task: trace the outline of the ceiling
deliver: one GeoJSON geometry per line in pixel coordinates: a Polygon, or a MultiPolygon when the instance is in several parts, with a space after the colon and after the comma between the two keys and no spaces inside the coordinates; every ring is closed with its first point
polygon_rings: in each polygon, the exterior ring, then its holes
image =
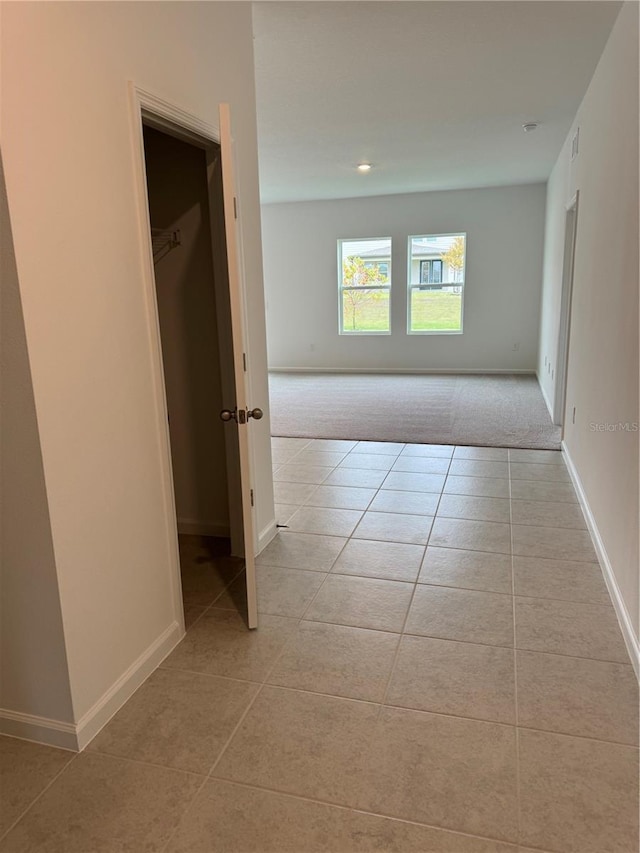
{"type": "Polygon", "coordinates": [[[263,202],[294,201],[528,183],[546,181],[597,64],[621,4],[614,2],[548,0],[416,2],[321,2],[254,2],[255,51],[261,195],[263,202]],[[374,164],[369,174],[358,173],[354,167],[363,160],[374,164]],[[532,121],[541,123],[535,132],[523,133],[522,124],[532,121]]]}

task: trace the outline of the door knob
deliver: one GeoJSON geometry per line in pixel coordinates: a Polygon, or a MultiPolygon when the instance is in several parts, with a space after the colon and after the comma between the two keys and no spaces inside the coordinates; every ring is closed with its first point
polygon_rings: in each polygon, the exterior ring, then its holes
{"type": "Polygon", "coordinates": [[[263,411],[259,408],[255,408],[252,410],[248,410],[240,409],[239,412],[236,408],[232,411],[224,408],[220,413],[220,417],[222,421],[227,422],[234,420],[243,425],[249,417],[259,420],[263,417],[263,411]]]}

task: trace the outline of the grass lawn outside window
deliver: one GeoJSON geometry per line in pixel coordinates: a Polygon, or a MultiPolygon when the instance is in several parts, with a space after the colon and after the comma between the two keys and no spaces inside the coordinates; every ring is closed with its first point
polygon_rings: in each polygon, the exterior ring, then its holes
{"type": "Polygon", "coordinates": [[[411,295],[411,331],[416,332],[429,331],[460,332],[462,327],[462,293],[457,293],[438,290],[412,290],[411,295]]]}
{"type": "MultiPolygon", "coordinates": [[[[435,290],[428,291],[414,290],[412,294],[412,307],[413,331],[447,331],[456,332],[460,330],[462,303],[462,294],[435,290]]],[[[344,293],[345,304],[344,309],[345,327],[348,331],[363,332],[377,331],[384,332],[388,330],[389,311],[387,294],[376,300],[351,304],[344,293]]]]}

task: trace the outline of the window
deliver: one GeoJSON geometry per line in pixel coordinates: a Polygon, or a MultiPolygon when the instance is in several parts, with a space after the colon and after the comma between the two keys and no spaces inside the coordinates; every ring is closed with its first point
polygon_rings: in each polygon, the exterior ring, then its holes
{"type": "Polygon", "coordinates": [[[442,270],[443,264],[442,260],[420,260],[420,283],[423,284],[442,283],[442,270]]]}
{"type": "Polygon", "coordinates": [[[365,238],[354,240],[338,240],[339,330],[340,334],[390,334],[391,243],[391,238],[365,238]]]}
{"type": "Polygon", "coordinates": [[[408,309],[408,334],[434,334],[461,333],[463,326],[463,306],[466,248],[466,234],[433,235],[411,236],[409,240],[408,309]]]}

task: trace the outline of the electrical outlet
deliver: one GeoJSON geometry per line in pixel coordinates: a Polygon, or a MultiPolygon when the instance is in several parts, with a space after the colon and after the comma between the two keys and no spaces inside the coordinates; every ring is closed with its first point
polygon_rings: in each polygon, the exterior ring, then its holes
{"type": "Polygon", "coordinates": [[[515,344],[514,342],[512,349],[517,352],[520,348],[520,344],[521,343],[517,342],[515,344]]]}

